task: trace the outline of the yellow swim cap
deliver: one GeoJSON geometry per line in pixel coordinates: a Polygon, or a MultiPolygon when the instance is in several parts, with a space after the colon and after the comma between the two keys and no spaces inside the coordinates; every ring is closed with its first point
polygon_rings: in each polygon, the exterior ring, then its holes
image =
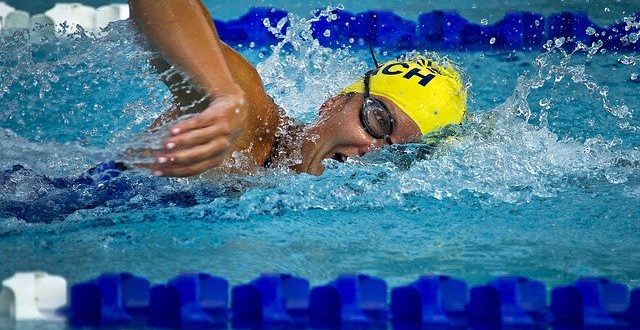
{"type": "MultiPolygon", "coordinates": [[[[432,132],[451,124],[458,124],[462,122],[466,111],[466,91],[458,73],[452,66],[447,67],[440,65],[429,59],[421,57],[421,58],[404,61],[391,61],[383,64],[370,76],[370,95],[386,97],[391,100],[411,118],[415,121],[423,134],[432,132]]],[[[344,89],[341,93],[358,92],[364,92],[364,82],[362,78],[344,89]]]]}

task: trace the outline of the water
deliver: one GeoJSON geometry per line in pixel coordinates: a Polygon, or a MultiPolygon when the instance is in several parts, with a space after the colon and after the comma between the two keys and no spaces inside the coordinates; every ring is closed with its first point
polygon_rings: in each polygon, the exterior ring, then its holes
{"type": "MultiPolygon", "coordinates": [[[[463,69],[470,85],[470,111],[473,115],[458,140],[442,146],[432,157],[419,145],[393,147],[342,163],[328,160],[326,173],[318,177],[277,170],[207,179],[157,179],[142,171],[115,172],[110,180],[102,180],[99,171],[84,175],[89,168],[103,161],[128,159],[122,152],[160,139],[160,133],[145,133],[145,128],[170,104],[169,94],[146,62],[150,54],[126,21],[113,25],[107,35],[98,39],[81,33],[32,45],[26,36],[4,39],[0,46],[0,248],[0,279],[16,271],[38,269],[65,276],[72,283],[95,276],[100,272],[125,270],[147,276],[153,281],[164,281],[183,271],[200,270],[223,276],[235,284],[250,280],[262,272],[291,272],[320,284],[342,273],[363,272],[385,278],[392,286],[408,282],[425,273],[446,273],[476,284],[504,274],[526,275],[556,286],[583,276],[604,276],[636,287],[640,285],[640,181],[639,122],[634,113],[640,107],[637,54],[604,51],[596,45],[578,45],[568,40],[552,40],[545,49],[530,53],[442,53],[463,69]],[[82,178],[58,182],[51,178],[82,178]]],[[[239,50],[257,66],[270,93],[289,114],[307,123],[313,119],[321,103],[371,66],[367,51],[322,49],[310,36],[309,18],[291,17],[291,31],[280,31],[283,41],[272,49],[245,46],[239,50]]],[[[390,50],[378,50],[380,60],[407,54],[390,50]]]]}

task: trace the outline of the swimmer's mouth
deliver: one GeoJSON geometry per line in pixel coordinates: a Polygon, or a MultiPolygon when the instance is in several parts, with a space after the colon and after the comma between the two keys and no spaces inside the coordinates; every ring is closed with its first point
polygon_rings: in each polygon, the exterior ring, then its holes
{"type": "Polygon", "coordinates": [[[344,154],[340,153],[334,153],[330,158],[342,163],[344,163],[348,157],[344,154]]]}

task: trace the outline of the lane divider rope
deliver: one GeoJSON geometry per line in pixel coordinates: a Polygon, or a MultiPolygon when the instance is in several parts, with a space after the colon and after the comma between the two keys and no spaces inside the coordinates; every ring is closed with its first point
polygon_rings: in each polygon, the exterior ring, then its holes
{"type": "Polygon", "coordinates": [[[226,279],[204,273],[189,273],[176,276],[165,283],[153,284],[146,278],[129,273],[107,273],[86,281],[74,284],[68,293],[64,278],[40,272],[19,273],[4,281],[0,297],[0,314],[8,314],[17,320],[33,320],[58,321],[66,319],[71,326],[105,326],[191,328],[213,327],[256,328],[264,327],[335,328],[349,327],[376,328],[391,326],[398,329],[434,326],[445,328],[475,327],[492,328],[500,327],[555,328],[595,327],[624,328],[640,326],[640,288],[630,290],[627,285],[600,278],[582,278],[570,284],[556,287],[551,290],[550,300],[544,283],[523,277],[499,277],[486,284],[472,287],[462,280],[442,275],[423,276],[411,283],[390,289],[383,279],[362,274],[343,275],[324,285],[311,286],[309,280],[288,274],[264,274],[250,282],[232,287],[226,279]],[[67,305],[67,294],[71,298],[67,305]]]}

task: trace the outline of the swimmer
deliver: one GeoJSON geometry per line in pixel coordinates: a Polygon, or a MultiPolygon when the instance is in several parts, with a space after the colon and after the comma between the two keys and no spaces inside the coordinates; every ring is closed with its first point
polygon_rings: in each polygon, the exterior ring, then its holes
{"type": "Polygon", "coordinates": [[[364,74],[362,78],[329,99],[320,107],[318,118],[310,125],[300,125],[286,115],[267,93],[256,70],[249,61],[220,40],[210,15],[199,0],[129,0],[131,13],[137,27],[161,55],[153,61],[174,96],[176,106],[161,116],[155,123],[156,127],[187,114],[195,114],[168,127],[170,135],[164,142],[162,150],[154,151],[155,163],[145,165],[157,176],[185,177],[197,175],[216,167],[242,159],[242,168],[286,166],[296,171],[319,175],[324,171],[323,160],[329,158],[343,161],[347,158],[360,156],[387,145],[414,142],[422,136],[462,122],[466,112],[466,93],[458,73],[452,68],[423,57],[409,60],[387,62],[364,74]],[[170,71],[174,66],[191,79],[185,80],[180,74],[170,71]],[[232,154],[245,156],[233,158],[232,154]]]}

